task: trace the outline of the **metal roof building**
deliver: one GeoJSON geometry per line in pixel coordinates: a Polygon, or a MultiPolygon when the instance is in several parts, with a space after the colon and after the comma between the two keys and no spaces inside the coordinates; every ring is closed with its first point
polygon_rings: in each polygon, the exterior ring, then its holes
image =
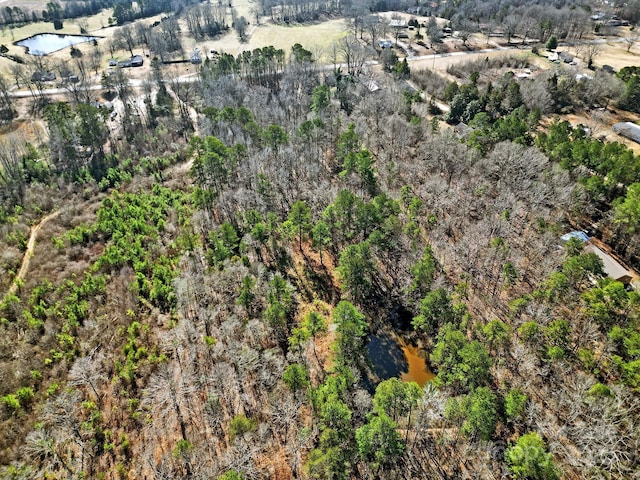
{"type": "Polygon", "coordinates": [[[564,242],[568,241],[572,238],[577,238],[583,243],[588,241],[589,237],[585,232],[581,231],[572,231],[570,232],[565,234],[561,236],[561,238],[564,242]]]}
{"type": "Polygon", "coordinates": [[[584,248],[584,253],[595,253],[603,262],[603,270],[609,277],[626,284],[630,282],[633,277],[633,273],[620,264],[617,260],[594,244],[589,242],[584,248]]]}
{"type": "Polygon", "coordinates": [[[637,125],[631,122],[621,122],[613,125],[612,129],[615,132],[640,144],[640,126],[637,125]]]}

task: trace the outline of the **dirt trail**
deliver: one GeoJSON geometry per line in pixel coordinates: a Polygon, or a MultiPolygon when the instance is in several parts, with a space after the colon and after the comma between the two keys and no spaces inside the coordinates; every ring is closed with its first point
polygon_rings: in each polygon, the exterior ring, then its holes
{"type": "Polygon", "coordinates": [[[61,212],[59,209],[43,218],[38,224],[32,227],[26,250],[23,259],[22,264],[18,273],[14,279],[5,297],[5,298],[16,293],[18,286],[17,281],[24,279],[29,268],[31,258],[33,254],[35,247],[38,232],[48,221],[58,216],[61,212]]]}

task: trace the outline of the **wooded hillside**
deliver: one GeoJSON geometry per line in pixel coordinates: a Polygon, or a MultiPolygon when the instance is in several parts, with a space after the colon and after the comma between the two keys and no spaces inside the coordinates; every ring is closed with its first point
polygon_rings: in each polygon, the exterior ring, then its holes
{"type": "Polygon", "coordinates": [[[639,472],[640,298],[636,290],[605,276],[602,261],[575,239],[563,244],[561,234],[598,223],[597,235],[628,264],[638,266],[639,247],[640,158],[620,144],[606,144],[550,115],[572,91],[551,77],[545,84],[552,103],[544,113],[513,74],[501,75],[498,88],[475,70],[466,80],[441,89],[452,110],[442,116],[405,82],[408,72],[398,67],[375,78],[379,89],[347,72],[318,68],[311,54],[287,57],[273,48],[204,65],[196,83],[163,82],[148,92],[149,110],[145,117],[126,111],[119,139],[104,128],[105,117],[92,105],[47,105],[48,144],[2,148],[2,291],[9,291],[31,229],[49,212],[60,211],[39,234],[28,274],[1,302],[0,393],[0,453],[2,478],[192,478],[196,479],[502,478],[540,479],[635,478],[639,472]],[[368,335],[391,329],[422,349],[437,377],[425,385],[378,377],[367,354],[368,335]],[[459,136],[446,122],[468,121],[470,134],[459,136]]]}

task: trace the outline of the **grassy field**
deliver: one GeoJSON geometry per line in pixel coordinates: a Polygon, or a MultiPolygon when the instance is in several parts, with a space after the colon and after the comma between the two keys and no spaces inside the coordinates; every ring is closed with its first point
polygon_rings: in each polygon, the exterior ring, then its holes
{"type": "MultiPolygon", "coordinates": [[[[240,0],[233,3],[237,13],[252,21],[248,29],[248,40],[242,43],[234,30],[230,29],[219,38],[203,41],[197,41],[188,34],[186,24],[182,24],[184,50],[186,55],[196,47],[205,53],[213,49],[236,55],[243,51],[272,45],[288,52],[293,44],[299,43],[319,56],[321,52],[326,52],[331,43],[343,36],[347,25],[343,19],[335,19],[313,24],[288,26],[272,24],[267,17],[262,18],[259,25],[254,25],[255,19],[252,13],[254,2],[249,0],[240,0]]],[[[15,42],[40,33],[80,34],[80,27],[77,20],[64,21],[64,28],[56,32],[50,22],[40,22],[19,27],[0,31],[0,43],[8,47],[10,55],[20,56],[28,60],[30,57],[24,48],[13,44],[15,42]]],[[[108,21],[112,10],[107,10],[86,19],[88,33],[102,38],[97,42],[104,53],[104,63],[109,57],[107,43],[118,27],[109,27],[108,21]]],[[[69,59],[69,47],[46,56],[53,62],[69,59]]],[[[5,58],[0,58],[0,73],[8,76],[15,63],[5,58]]],[[[0,1],[0,7],[18,4],[24,9],[25,4],[10,0],[0,1]]],[[[85,53],[94,47],[89,43],[75,46],[85,53]]],[[[37,8],[44,7],[47,2],[28,2],[37,8]]],[[[151,23],[161,15],[154,18],[139,20],[146,23],[151,23]]],[[[127,56],[126,52],[121,52],[123,56],[127,56]]],[[[228,24],[232,23],[229,17],[228,24]]]]}
{"type": "Polygon", "coordinates": [[[240,41],[235,31],[231,30],[218,39],[195,43],[194,39],[188,37],[182,40],[188,52],[196,46],[206,53],[211,49],[235,55],[243,51],[270,46],[283,49],[288,53],[294,43],[299,43],[319,57],[322,52],[327,57],[328,47],[335,41],[345,35],[346,25],[344,19],[336,19],[309,25],[296,25],[290,26],[265,23],[249,26],[249,39],[245,42],[240,41]]]}
{"type": "MultiPolygon", "coordinates": [[[[594,58],[593,62],[596,67],[602,67],[602,65],[609,65],[618,70],[626,66],[636,66],[640,65],[640,42],[637,42],[629,52],[626,51],[628,45],[625,42],[609,42],[601,45],[598,53],[594,58]]],[[[568,48],[570,53],[575,54],[576,48],[568,48]]],[[[580,56],[579,51],[577,56],[580,56]]]]}

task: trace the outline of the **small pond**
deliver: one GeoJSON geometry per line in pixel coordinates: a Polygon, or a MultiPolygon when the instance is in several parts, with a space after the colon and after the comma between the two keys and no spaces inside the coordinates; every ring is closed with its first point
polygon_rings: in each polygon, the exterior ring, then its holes
{"type": "Polygon", "coordinates": [[[55,34],[45,33],[32,36],[14,43],[20,46],[26,47],[29,54],[38,56],[42,56],[75,44],[83,43],[99,39],[101,37],[76,35],[55,34]]]}
{"type": "Polygon", "coordinates": [[[369,358],[373,365],[375,372],[382,380],[397,377],[405,381],[415,381],[421,387],[436,376],[428,369],[425,358],[419,355],[418,349],[405,343],[402,339],[392,332],[382,331],[374,335],[370,335],[367,346],[369,358]]]}

